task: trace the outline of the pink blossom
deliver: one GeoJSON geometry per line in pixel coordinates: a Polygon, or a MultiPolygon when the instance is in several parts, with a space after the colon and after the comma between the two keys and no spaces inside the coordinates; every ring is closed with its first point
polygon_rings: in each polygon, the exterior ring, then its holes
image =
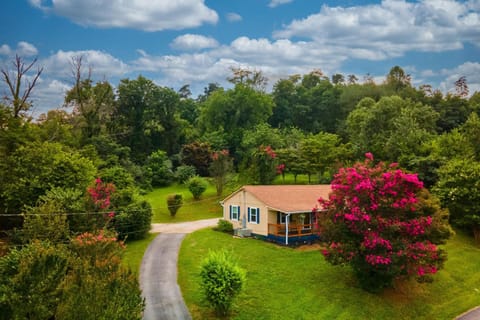
{"type": "Polygon", "coordinates": [[[373,155],[365,154],[366,160],[349,168],[342,168],[335,174],[331,185],[332,191],[327,199],[319,199],[319,204],[322,208],[327,210],[326,217],[330,223],[323,226],[327,231],[337,232],[338,237],[334,238],[337,242],[333,243],[323,252],[326,260],[334,264],[350,262],[354,264],[362,260],[377,270],[387,270],[387,272],[397,272],[402,269],[401,274],[407,274],[422,277],[426,275],[436,273],[444,258],[437,246],[425,240],[427,232],[431,231],[433,220],[431,216],[422,215],[422,211],[413,215],[409,212],[418,210],[418,193],[424,186],[416,174],[406,173],[399,168],[397,163],[387,164],[380,162],[375,165],[373,155]],[[395,263],[395,268],[388,267],[395,263]]]}

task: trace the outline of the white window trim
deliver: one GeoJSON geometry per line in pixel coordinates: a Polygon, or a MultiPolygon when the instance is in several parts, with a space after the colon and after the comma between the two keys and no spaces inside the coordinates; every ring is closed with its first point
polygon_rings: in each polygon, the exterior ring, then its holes
{"type": "Polygon", "coordinates": [[[259,208],[257,207],[248,207],[248,212],[249,220],[248,218],[250,224],[259,224],[259,208]],[[252,221],[252,208],[255,212],[255,221],[252,221]]]}
{"type": "Polygon", "coordinates": [[[234,221],[239,221],[240,213],[240,206],[236,205],[232,205],[232,209],[231,216],[232,216],[231,220],[234,221]],[[237,216],[235,219],[234,215],[234,208],[238,209],[237,210],[236,214],[237,216]]]}

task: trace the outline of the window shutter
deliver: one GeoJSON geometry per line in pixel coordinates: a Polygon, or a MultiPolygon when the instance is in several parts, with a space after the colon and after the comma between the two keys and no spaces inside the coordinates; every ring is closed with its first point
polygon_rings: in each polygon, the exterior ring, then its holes
{"type": "Polygon", "coordinates": [[[251,218],[251,208],[248,208],[248,222],[250,222],[251,218]]]}
{"type": "Polygon", "coordinates": [[[229,212],[230,220],[232,220],[232,205],[230,205],[229,208],[229,212]]]}
{"type": "Polygon", "coordinates": [[[260,222],[260,208],[257,208],[257,224],[261,223],[260,222]]]}
{"type": "Polygon", "coordinates": [[[280,224],[281,222],[281,213],[279,212],[277,212],[277,224],[280,224]]]}

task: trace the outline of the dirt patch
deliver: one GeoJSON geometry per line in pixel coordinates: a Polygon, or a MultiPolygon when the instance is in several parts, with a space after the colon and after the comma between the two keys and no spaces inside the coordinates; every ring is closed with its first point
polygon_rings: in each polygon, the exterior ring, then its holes
{"type": "Polygon", "coordinates": [[[385,289],[381,295],[387,300],[394,304],[404,304],[416,299],[420,296],[425,293],[425,286],[420,283],[416,282],[413,278],[409,280],[398,280],[394,281],[394,287],[385,289]]]}
{"type": "Polygon", "coordinates": [[[306,245],[302,245],[295,248],[295,250],[300,251],[319,251],[325,248],[325,247],[318,243],[313,243],[315,244],[306,245]]]}

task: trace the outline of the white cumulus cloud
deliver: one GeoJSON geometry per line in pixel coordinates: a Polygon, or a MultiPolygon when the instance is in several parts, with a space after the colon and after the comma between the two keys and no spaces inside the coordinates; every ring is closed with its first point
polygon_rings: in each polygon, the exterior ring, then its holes
{"type": "Polygon", "coordinates": [[[32,111],[35,117],[46,112],[51,109],[56,109],[62,106],[64,102],[64,98],[67,91],[70,90],[72,86],[70,84],[54,79],[41,81],[37,84],[32,93],[33,107],[32,111]]]}
{"type": "Polygon", "coordinates": [[[33,45],[29,43],[24,41],[20,41],[18,44],[17,49],[17,53],[21,56],[33,56],[38,54],[38,52],[37,48],[33,45]]]}
{"type": "Polygon", "coordinates": [[[455,93],[455,83],[460,77],[465,76],[467,81],[467,84],[469,88],[469,93],[472,94],[476,91],[480,92],[480,62],[466,62],[452,69],[444,69],[440,72],[446,77],[445,80],[440,83],[440,91],[446,92],[455,93]]]}
{"type": "Polygon", "coordinates": [[[240,16],[240,15],[236,13],[230,12],[231,13],[227,13],[226,17],[229,22],[237,22],[242,20],[242,16],[240,16]]]}
{"type": "Polygon", "coordinates": [[[231,67],[239,67],[260,70],[270,79],[270,85],[281,77],[285,77],[292,74],[309,72],[316,68],[321,68],[326,72],[331,72],[339,67],[346,58],[345,56],[321,47],[311,42],[293,42],[287,39],[283,39],[272,41],[266,38],[254,39],[246,37],[239,37],[229,44],[216,47],[199,53],[185,53],[178,55],[165,55],[161,56],[149,55],[144,52],[132,63],[136,72],[151,72],[161,75],[161,80],[156,81],[173,86],[187,83],[192,84],[215,82],[226,85],[225,79],[229,76],[231,67]]]}
{"type": "Polygon", "coordinates": [[[74,58],[82,57],[82,64],[86,73],[90,67],[93,78],[102,78],[123,75],[129,71],[129,66],[125,63],[109,54],[102,51],[91,50],[77,51],[64,51],[60,50],[41,62],[45,67],[45,71],[48,71],[48,74],[57,76],[61,78],[72,77],[72,63],[74,58]]]}
{"type": "Polygon", "coordinates": [[[463,48],[463,44],[467,42],[480,46],[480,13],[472,10],[470,5],[450,0],[426,0],[413,3],[400,0],[385,0],[378,4],[350,7],[331,7],[324,5],[319,12],[300,20],[295,20],[274,33],[275,38],[301,38],[313,41],[324,46],[336,47],[340,52],[344,52],[352,58],[368,59],[375,60],[401,56],[408,51],[438,52],[463,48]]]}
{"type": "Polygon", "coordinates": [[[12,51],[10,47],[10,46],[6,45],[8,44],[4,44],[0,46],[0,55],[10,55],[12,51]]]}
{"type": "Polygon", "coordinates": [[[219,45],[217,41],[213,38],[195,34],[184,34],[174,39],[170,46],[175,49],[182,50],[196,50],[208,48],[213,48],[219,45]]]}
{"type": "Polygon", "coordinates": [[[12,49],[9,45],[5,44],[1,45],[0,48],[0,55],[10,56],[16,54],[22,57],[29,57],[34,56],[38,54],[38,50],[37,49],[34,45],[24,41],[19,41],[16,49],[12,49]]]}
{"type": "Polygon", "coordinates": [[[56,0],[52,1],[36,0],[30,0],[31,5],[41,9],[48,13],[51,13],[68,18],[78,24],[88,26],[94,26],[104,28],[130,28],[148,31],[158,31],[172,29],[176,30],[201,26],[205,23],[216,23],[218,20],[218,14],[213,10],[209,8],[205,5],[204,0],[188,0],[176,1],[154,0],[132,0],[128,1],[120,0],[56,0]]]}
{"type": "Polygon", "coordinates": [[[280,5],[292,2],[294,0],[271,0],[268,6],[272,8],[276,7],[280,5]]]}

